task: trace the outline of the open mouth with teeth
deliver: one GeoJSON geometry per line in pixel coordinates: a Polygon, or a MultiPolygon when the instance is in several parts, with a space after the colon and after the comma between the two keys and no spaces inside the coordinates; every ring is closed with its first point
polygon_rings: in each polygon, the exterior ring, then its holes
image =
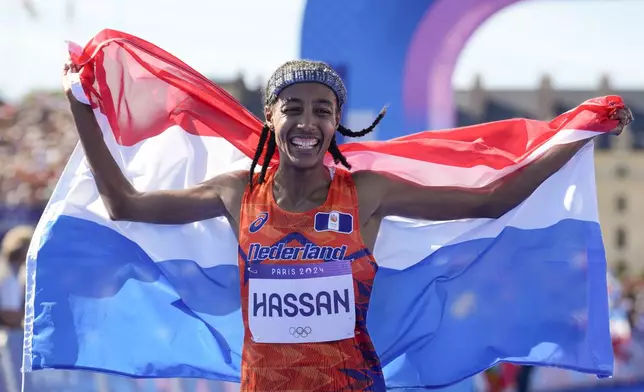
{"type": "Polygon", "coordinates": [[[292,137],[290,141],[291,146],[298,150],[307,151],[313,150],[316,146],[317,147],[321,144],[321,140],[315,137],[292,137]]]}

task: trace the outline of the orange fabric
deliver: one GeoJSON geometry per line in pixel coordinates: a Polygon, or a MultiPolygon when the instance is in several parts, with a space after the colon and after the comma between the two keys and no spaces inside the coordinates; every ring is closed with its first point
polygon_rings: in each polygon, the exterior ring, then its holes
{"type": "MultiPolygon", "coordinates": [[[[336,169],[326,201],[322,206],[304,213],[292,213],[282,210],[274,201],[272,190],[275,168],[270,168],[263,184],[256,184],[251,195],[247,189],[243,199],[240,220],[239,247],[239,262],[241,285],[242,311],[245,331],[242,361],[241,391],[385,391],[385,385],[380,362],[366,329],[366,318],[373,282],[377,268],[374,258],[366,248],[360,235],[356,191],[351,174],[347,171],[336,169]],[[320,246],[347,247],[345,259],[351,259],[356,309],[355,338],[338,341],[319,343],[291,344],[275,344],[257,343],[252,340],[248,320],[248,279],[246,273],[250,243],[258,243],[264,246],[271,246],[281,242],[286,246],[301,246],[308,242],[320,246]],[[318,232],[314,230],[315,213],[332,211],[353,215],[353,231],[349,234],[330,232],[318,232]],[[269,214],[266,223],[258,230],[253,233],[248,229],[265,213],[269,214]]],[[[323,263],[325,260],[307,261],[266,260],[262,263],[299,264],[323,263]]]]}

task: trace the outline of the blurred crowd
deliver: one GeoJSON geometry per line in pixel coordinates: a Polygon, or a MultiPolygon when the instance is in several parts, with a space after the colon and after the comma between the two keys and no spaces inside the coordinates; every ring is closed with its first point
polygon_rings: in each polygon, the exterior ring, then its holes
{"type": "MultiPolygon", "coordinates": [[[[24,265],[27,247],[33,233],[33,227],[53,190],[57,180],[78,140],[65,97],[61,94],[37,93],[26,97],[20,104],[13,105],[0,102],[0,236],[2,243],[0,254],[0,328],[21,328],[24,314],[24,265]]],[[[619,271],[609,275],[609,286],[611,302],[611,331],[613,335],[616,360],[616,377],[620,374],[627,378],[639,377],[644,381],[644,279],[634,276],[641,271],[619,271]]],[[[479,376],[485,385],[482,389],[488,391],[527,391],[527,385],[535,385],[535,380],[560,380],[574,373],[553,369],[544,370],[508,365],[500,365],[479,376]],[[545,372],[556,372],[544,377],[545,372]]]]}
{"type": "Polygon", "coordinates": [[[5,208],[20,207],[39,207],[46,203],[67,160],[77,141],[77,136],[74,131],[72,118],[65,97],[61,94],[48,94],[42,93],[29,96],[17,105],[0,104],[0,205],[5,208]]]}
{"type": "Polygon", "coordinates": [[[2,239],[0,253],[0,327],[21,328],[24,311],[24,279],[26,252],[33,233],[33,227],[42,211],[70,154],[76,143],[77,137],[73,127],[73,121],[63,94],[40,93],[31,95],[15,106],[0,101],[0,239],[2,239]]]}
{"type": "Polygon", "coordinates": [[[26,252],[33,233],[33,228],[47,201],[77,141],[77,137],[66,99],[62,94],[42,93],[34,93],[15,105],[0,102],[0,239],[2,239],[0,253],[0,327],[21,328],[24,309],[24,279],[26,252]]]}

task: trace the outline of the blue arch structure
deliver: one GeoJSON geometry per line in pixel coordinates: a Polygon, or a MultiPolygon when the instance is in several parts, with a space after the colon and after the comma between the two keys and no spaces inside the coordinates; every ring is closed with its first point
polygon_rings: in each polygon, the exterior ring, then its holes
{"type": "Polygon", "coordinates": [[[342,74],[346,81],[349,95],[344,122],[350,127],[363,127],[369,124],[384,105],[389,104],[388,114],[378,128],[377,139],[387,139],[425,130],[455,127],[455,111],[451,81],[458,56],[470,37],[483,22],[496,12],[521,0],[350,0],[344,1],[308,0],[304,13],[301,40],[301,57],[328,62],[342,74]]]}

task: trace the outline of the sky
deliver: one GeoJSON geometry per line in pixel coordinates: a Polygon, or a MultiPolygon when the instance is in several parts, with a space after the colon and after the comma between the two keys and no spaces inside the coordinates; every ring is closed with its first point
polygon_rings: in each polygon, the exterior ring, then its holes
{"type": "MultiPolygon", "coordinates": [[[[33,0],[38,16],[35,20],[23,9],[21,0],[0,0],[0,96],[14,101],[33,89],[59,89],[62,65],[65,58],[65,39],[83,44],[103,28],[113,28],[139,36],[167,50],[210,78],[227,79],[243,74],[249,86],[255,86],[267,79],[273,70],[283,62],[299,56],[299,36],[305,0],[182,0],[181,5],[175,0],[75,0],[74,18],[70,23],[65,14],[67,0],[33,0]]],[[[556,87],[577,88],[591,88],[597,85],[601,76],[608,73],[615,88],[644,88],[644,51],[640,50],[644,37],[644,0],[525,0],[499,12],[488,20],[473,36],[461,55],[452,81],[456,88],[470,88],[476,74],[481,74],[486,88],[535,88],[542,75],[549,72],[556,87]]]]}

